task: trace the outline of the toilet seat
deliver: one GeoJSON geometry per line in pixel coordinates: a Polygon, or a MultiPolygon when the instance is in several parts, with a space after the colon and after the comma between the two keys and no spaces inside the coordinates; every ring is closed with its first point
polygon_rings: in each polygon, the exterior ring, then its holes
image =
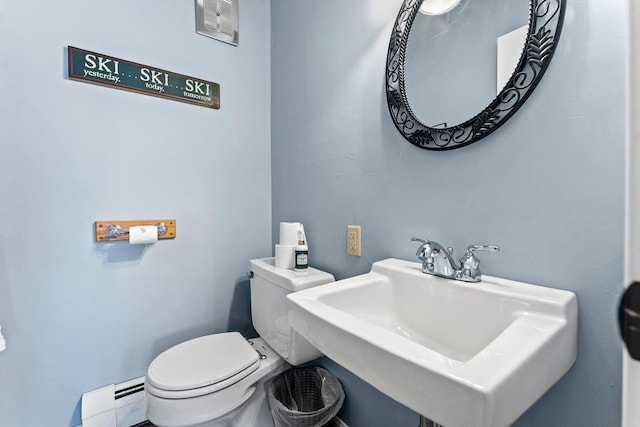
{"type": "Polygon", "coordinates": [[[238,332],[231,332],[205,336],[186,341],[167,350],[154,359],[149,367],[146,378],[146,388],[152,394],[158,397],[169,399],[182,399],[204,395],[223,389],[241,380],[256,370],[261,363],[258,354],[244,338],[238,332]]]}

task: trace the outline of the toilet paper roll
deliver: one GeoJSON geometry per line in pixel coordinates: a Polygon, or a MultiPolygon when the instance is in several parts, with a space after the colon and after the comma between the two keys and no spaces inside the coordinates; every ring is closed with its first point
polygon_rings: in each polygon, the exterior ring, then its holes
{"type": "Polygon", "coordinates": [[[301,228],[302,224],[298,222],[280,222],[280,229],[279,244],[285,246],[294,246],[298,244],[298,232],[301,228]]]}
{"type": "Polygon", "coordinates": [[[304,241],[307,246],[309,245],[309,243],[306,236],[304,229],[304,226],[301,222],[300,224],[300,230],[302,234],[302,237],[304,241]]]}
{"type": "Polygon", "coordinates": [[[135,226],[129,228],[129,243],[133,245],[134,244],[147,244],[156,242],[158,239],[158,231],[157,226],[135,226]]]}
{"type": "Polygon", "coordinates": [[[295,266],[295,245],[285,245],[275,244],[275,266],[280,268],[293,269],[295,266]]]}

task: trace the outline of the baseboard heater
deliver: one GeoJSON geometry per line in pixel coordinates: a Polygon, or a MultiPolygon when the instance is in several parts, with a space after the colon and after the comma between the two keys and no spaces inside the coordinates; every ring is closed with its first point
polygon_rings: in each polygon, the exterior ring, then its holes
{"type": "Polygon", "coordinates": [[[144,376],[118,384],[112,384],[83,394],[81,406],[82,427],[129,427],[142,426],[147,423],[144,401],[144,376]]]}

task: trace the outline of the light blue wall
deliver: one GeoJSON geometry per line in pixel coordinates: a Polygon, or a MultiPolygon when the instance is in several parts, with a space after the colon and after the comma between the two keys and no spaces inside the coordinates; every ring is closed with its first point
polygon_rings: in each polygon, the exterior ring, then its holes
{"type": "MultiPolygon", "coordinates": [[[[502,252],[482,255],[484,273],[574,291],[580,302],[578,358],[572,370],[518,421],[516,426],[615,426],[620,424],[621,351],[614,314],[623,279],[625,11],[624,1],[568,0],[565,24],[556,56],[540,85],[519,112],[504,126],[484,140],[463,149],[440,153],[419,150],[401,138],[389,117],[385,100],[384,72],[388,38],[402,0],[332,0],[322,1],[277,0],[272,2],[272,176],[274,241],[279,220],[302,220],[308,235],[311,264],[343,278],[366,272],[373,261],[388,257],[414,259],[415,245],[409,242],[411,236],[425,237],[455,247],[458,253],[469,243],[499,244],[502,252]],[[362,224],[363,257],[346,256],[346,225],[362,224]]],[[[405,427],[417,424],[417,415],[393,402],[331,362],[325,361],[344,380],[348,398],[343,416],[351,427],[405,427]]]]}
{"type": "Polygon", "coordinates": [[[268,0],[249,0],[240,2],[240,47],[234,47],[194,33],[194,1],[157,0],[109,1],[62,0],[53,2],[0,1],[0,307],[0,320],[9,348],[0,355],[0,426],[74,426],[80,423],[78,404],[82,392],[144,374],[151,359],[169,346],[187,338],[228,329],[233,292],[243,285],[249,259],[269,255],[271,248],[270,129],[270,13],[268,0]],[[214,110],[67,80],[65,47],[70,45],[221,83],[221,110],[214,110]],[[177,238],[147,247],[93,243],[94,220],[159,218],[177,218],[177,238]]]}

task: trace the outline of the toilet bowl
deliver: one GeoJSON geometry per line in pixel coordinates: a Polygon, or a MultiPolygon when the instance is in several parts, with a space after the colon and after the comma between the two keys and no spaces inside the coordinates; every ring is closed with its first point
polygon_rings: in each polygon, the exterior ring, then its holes
{"type": "MultiPolygon", "coordinates": [[[[233,426],[231,422],[243,407],[248,405],[256,392],[264,398],[264,390],[258,390],[267,380],[288,368],[288,364],[271,349],[260,338],[252,339],[253,346],[238,332],[205,336],[176,345],[158,356],[149,367],[145,382],[147,414],[150,421],[160,427],[217,426],[233,426]],[[261,360],[258,351],[266,357],[261,360]]],[[[253,399],[254,405],[261,405],[260,399],[253,399]]]]}
{"type": "Polygon", "coordinates": [[[149,366],[145,381],[145,401],[147,417],[157,427],[269,427],[273,426],[266,400],[265,386],[270,379],[290,366],[307,362],[323,355],[318,350],[291,329],[287,319],[286,294],[333,281],[333,275],[311,268],[305,274],[275,267],[273,258],[251,260],[252,275],[251,284],[252,314],[254,327],[262,337],[246,340],[238,331],[203,336],[179,344],[158,355],[149,366]]]}

